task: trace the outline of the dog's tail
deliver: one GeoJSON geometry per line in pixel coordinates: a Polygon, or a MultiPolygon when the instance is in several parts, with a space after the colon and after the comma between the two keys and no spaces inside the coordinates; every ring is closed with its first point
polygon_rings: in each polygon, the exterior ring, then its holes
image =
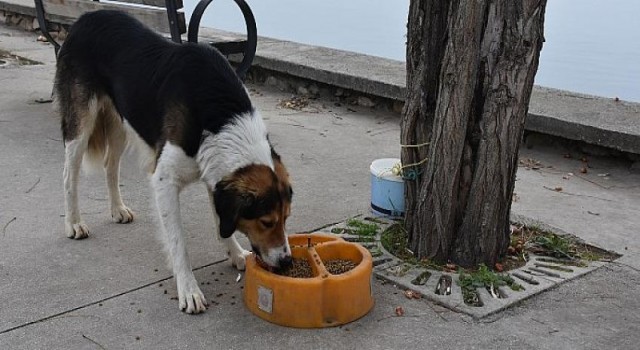
{"type": "Polygon", "coordinates": [[[89,173],[98,173],[103,171],[106,163],[106,157],[108,145],[107,127],[107,119],[102,110],[98,111],[94,127],[88,141],[87,149],[83,157],[82,167],[84,172],[89,173]]]}
{"type": "Polygon", "coordinates": [[[94,125],[89,138],[86,151],[83,158],[83,171],[92,173],[97,171],[101,171],[106,167],[109,157],[114,156],[119,159],[122,152],[126,146],[128,138],[124,130],[121,119],[110,99],[104,98],[98,101],[95,112],[96,117],[94,125]]]}

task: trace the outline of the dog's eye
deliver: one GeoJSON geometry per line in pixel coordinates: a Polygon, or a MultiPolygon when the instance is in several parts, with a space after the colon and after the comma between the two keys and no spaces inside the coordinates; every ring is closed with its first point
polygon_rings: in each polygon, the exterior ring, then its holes
{"type": "Polygon", "coordinates": [[[273,228],[275,224],[275,222],[270,220],[260,220],[260,223],[266,228],[273,228]]]}

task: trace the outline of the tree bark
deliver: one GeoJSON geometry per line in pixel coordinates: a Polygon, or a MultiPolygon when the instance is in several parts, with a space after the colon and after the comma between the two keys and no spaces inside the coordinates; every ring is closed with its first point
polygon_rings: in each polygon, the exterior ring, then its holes
{"type": "Polygon", "coordinates": [[[411,0],[408,25],[407,64],[407,97],[401,122],[402,162],[409,178],[406,182],[405,224],[409,237],[410,247],[416,256],[443,262],[451,261],[463,266],[474,266],[482,262],[491,266],[506,253],[509,242],[509,216],[517,166],[517,157],[533,83],[543,42],[543,25],[546,0],[411,0]]]}

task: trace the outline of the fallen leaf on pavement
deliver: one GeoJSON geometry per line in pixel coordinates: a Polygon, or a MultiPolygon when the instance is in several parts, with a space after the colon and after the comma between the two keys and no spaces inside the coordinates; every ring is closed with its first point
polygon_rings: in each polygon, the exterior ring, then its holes
{"type": "Polygon", "coordinates": [[[560,192],[563,191],[563,188],[561,187],[556,187],[555,186],[554,191],[560,192]]]}
{"type": "Polygon", "coordinates": [[[401,307],[399,306],[395,308],[395,312],[398,317],[399,315],[399,317],[404,315],[404,309],[401,307]]]}
{"type": "Polygon", "coordinates": [[[405,297],[409,299],[421,299],[422,297],[421,293],[408,289],[409,290],[405,290],[404,293],[405,297]]]}
{"type": "Polygon", "coordinates": [[[587,173],[587,169],[586,167],[582,167],[580,170],[581,173],[585,174],[587,173]]]}

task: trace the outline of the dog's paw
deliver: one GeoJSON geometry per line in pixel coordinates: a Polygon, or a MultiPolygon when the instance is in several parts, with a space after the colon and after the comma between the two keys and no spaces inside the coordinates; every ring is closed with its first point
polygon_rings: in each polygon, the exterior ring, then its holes
{"type": "Polygon", "coordinates": [[[69,223],[66,223],[65,231],[66,235],[68,238],[77,239],[83,239],[88,237],[89,235],[89,229],[87,225],[81,222],[73,224],[69,223]]]}
{"type": "Polygon", "coordinates": [[[124,205],[119,205],[121,206],[116,206],[112,207],[111,212],[112,218],[113,218],[115,222],[124,224],[132,222],[134,219],[134,215],[133,211],[124,205]]]}
{"type": "Polygon", "coordinates": [[[178,289],[179,309],[189,314],[197,314],[206,311],[208,304],[204,296],[197,284],[194,278],[191,283],[186,283],[183,285],[178,284],[178,289]]]}
{"type": "Polygon", "coordinates": [[[229,254],[229,257],[233,266],[237,268],[236,269],[240,271],[244,271],[246,267],[246,257],[250,255],[252,253],[244,249],[239,252],[234,254],[229,254]]]}

